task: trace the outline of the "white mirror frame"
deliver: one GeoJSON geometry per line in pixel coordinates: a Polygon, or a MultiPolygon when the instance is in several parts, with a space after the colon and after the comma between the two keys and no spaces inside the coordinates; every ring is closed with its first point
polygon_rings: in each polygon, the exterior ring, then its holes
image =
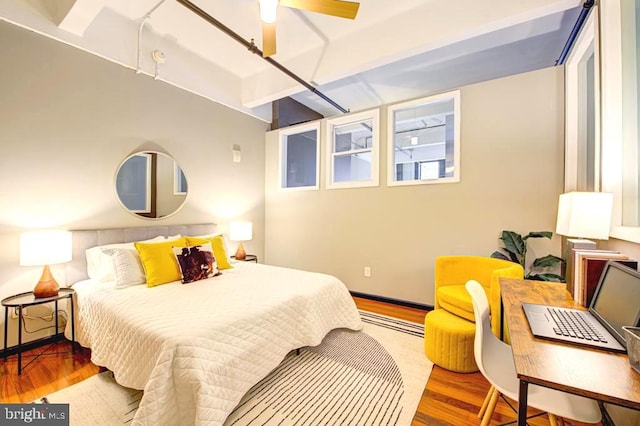
{"type": "Polygon", "coordinates": [[[621,0],[610,0],[600,3],[600,21],[601,91],[602,179],[602,191],[614,193],[614,204],[610,236],[616,238],[633,242],[640,243],[640,227],[622,226],[622,215],[623,173],[622,169],[623,159],[623,118],[622,43],[621,0]]]}

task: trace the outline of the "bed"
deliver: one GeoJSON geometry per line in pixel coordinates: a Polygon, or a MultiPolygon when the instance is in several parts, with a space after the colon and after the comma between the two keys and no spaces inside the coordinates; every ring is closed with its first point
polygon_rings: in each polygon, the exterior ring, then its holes
{"type": "Polygon", "coordinates": [[[126,387],[144,390],[144,395],[134,419],[134,424],[161,425],[221,425],[246,392],[279,364],[290,351],[301,347],[318,345],[329,331],[336,328],[361,329],[361,321],[353,300],[343,283],[333,276],[247,262],[238,262],[218,276],[186,284],[176,281],[150,288],[145,285],[134,285],[119,289],[115,282],[87,278],[87,264],[84,254],[89,247],[175,235],[201,235],[215,231],[215,224],[179,227],[135,228],[128,230],[74,231],[74,258],[66,274],[76,280],[72,287],[76,290],[76,341],[92,350],[92,362],[112,370],[118,383],[126,387]]]}

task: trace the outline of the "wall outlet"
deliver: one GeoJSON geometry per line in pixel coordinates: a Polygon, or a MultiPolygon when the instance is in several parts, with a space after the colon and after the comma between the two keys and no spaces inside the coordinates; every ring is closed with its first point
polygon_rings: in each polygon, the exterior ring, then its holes
{"type": "Polygon", "coordinates": [[[364,269],[364,277],[368,277],[367,278],[371,277],[371,268],[369,266],[365,266],[364,269]]]}

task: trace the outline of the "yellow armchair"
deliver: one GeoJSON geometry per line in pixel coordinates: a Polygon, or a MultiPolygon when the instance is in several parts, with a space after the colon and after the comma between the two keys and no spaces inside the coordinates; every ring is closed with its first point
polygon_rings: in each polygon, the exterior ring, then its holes
{"type": "MultiPolygon", "coordinates": [[[[442,256],[436,258],[435,269],[435,288],[434,309],[425,316],[425,334],[424,347],[426,356],[435,364],[443,368],[458,372],[471,372],[479,370],[474,358],[474,343],[475,329],[473,307],[471,298],[465,287],[466,281],[473,280],[481,283],[490,301],[491,327],[494,334],[500,337],[501,320],[502,312],[500,300],[500,285],[499,281],[500,277],[523,278],[524,272],[521,265],[508,261],[486,257],[474,256],[442,256]]],[[[505,325],[503,339],[508,342],[508,331],[505,325]]]]}
{"type": "Polygon", "coordinates": [[[521,265],[509,261],[487,257],[475,256],[441,256],[436,258],[435,267],[435,292],[434,309],[441,308],[469,321],[474,321],[473,307],[470,295],[465,288],[466,282],[470,280],[478,281],[483,287],[490,302],[491,322],[491,329],[496,336],[500,337],[501,315],[500,291],[499,278],[503,277],[520,279],[524,278],[524,271],[521,265]]]}

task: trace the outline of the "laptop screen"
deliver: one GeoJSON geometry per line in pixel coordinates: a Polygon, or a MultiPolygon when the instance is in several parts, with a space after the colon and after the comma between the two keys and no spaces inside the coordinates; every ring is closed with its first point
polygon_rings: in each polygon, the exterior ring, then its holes
{"type": "Polygon", "coordinates": [[[619,337],[621,342],[625,342],[625,334],[621,326],[638,326],[640,318],[640,273],[630,268],[615,262],[609,261],[603,270],[589,310],[599,318],[608,329],[619,337]]]}

